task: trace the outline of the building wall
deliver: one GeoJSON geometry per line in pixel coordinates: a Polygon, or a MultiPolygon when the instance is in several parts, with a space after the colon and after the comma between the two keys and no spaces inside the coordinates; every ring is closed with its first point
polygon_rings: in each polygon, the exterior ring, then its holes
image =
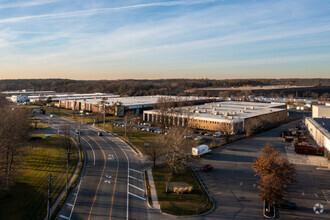
{"type": "Polygon", "coordinates": [[[283,110],[283,111],[268,113],[269,114],[259,115],[254,117],[246,118],[244,121],[244,127],[245,131],[249,132],[255,130],[253,129],[259,128],[266,125],[278,122],[283,121],[287,119],[287,110],[283,110]]]}
{"type": "Polygon", "coordinates": [[[307,117],[306,119],[305,117],[305,124],[310,134],[318,145],[318,146],[323,147],[325,147],[326,152],[325,154],[329,160],[330,158],[330,153],[329,155],[330,149],[330,141],[326,134],[320,129],[321,127],[318,123],[311,118],[307,117]]]}
{"type": "Polygon", "coordinates": [[[312,117],[315,118],[330,118],[330,106],[314,105],[313,104],[312,111],[312,117]]]}
{"type": "MultiPolygon", "coordinates": [[[[232,132],[236,134],[236,133],[243,132],[248,129],[253,129],[273,123],[282,121],[287,119],[287,110],[282,110],[284,111],[270,113],[266,114],[244,119],[244,121],[238,121],[218,122],[209,120],[193,119],[189,119],[188,126],[195,128],[208,130],[215,131],[219,131],[221,126],[229,126],[232,128],[232,132]]],[[[176,125],[187,125],[187,119],[184,119],[180,116],[163,116],[156,112],[150,113],[146,112],[143,116],[144,120],[149,121],[156,123],[162,122],[163,120],[167,122],[169,126],[176,125]]]]}

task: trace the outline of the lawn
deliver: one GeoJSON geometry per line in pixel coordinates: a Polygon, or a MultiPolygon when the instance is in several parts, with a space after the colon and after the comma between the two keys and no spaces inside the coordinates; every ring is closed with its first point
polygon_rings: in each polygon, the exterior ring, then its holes
{"type": "MultiPolygon", "coordinates": [[[[142,154],[146,154],[144,143],[149,143],[157,136],[161,134],[133,129],[129,137],[126,138],[127,140],[133,144],[136,148],[140,150],[142,154]]],[[[114,126],[114,130],[111,125],[107,124],[105,124],[104,128],[109,131],[115,133],[120,136],[125,137],[125,129],[122,127],[114,126]]],[[[96,126],[103,128],[103,124],[100,124],[96,126]]]]}
{"type": "MultiPolygon", "coordinates": [[[[78,122],[81,123],[94,123],[95,116],[93,115],[87,115],[83,116],[79,114],[76,114],[73,118],[72,116],[68,117],[68,118],[78,122]]],[[[122,117],[108,116],[105,117],[105,122],[113,121],[114,120],[118,120],[122,119],[122,117]]],[[[103,117],[101,117],[99,122],[97,120],[96,123],[104,123],[103,122],[103,117]]]]}
{"type": "MultiPolygon", "coordinates": [[[[46,214],[47,197],[48,187],[48,179],[51,172],[55,177],[52,186],[53,190],[52,194],[53,202],[55,201],[59,194],[65,188],[66,174],[66,165],[67,157],[64,149],[59,148],[59,137],[53,134],[51,138],[44,138],[44,135],[33,135],[43,137],[43,140],[31,140],[28,145],[24,150],[24,155],[22,159],[22,167],[20,175],[17,176],[16,183],[10,192],[10,196],[0,200],[0,219],[43,219],[46,214]]],[[[70,178],[75,168],[77,160],[77,151],[71,155],[70,174],[69,178],[70,178]]]]}
{"type": "Polygon", "coordinates": [[[65,116],[70,115],[72,114],[72,110],[68,109],[54,108],[56,107],[52,108],[54,107],[47,107],[46,109],[46,113],[52,114],[60,116],[65,116]]]}
{"type": "Polygon", "coordinates": [[[172,177],[171,182],[183,182],[193,186],[193,190],[191,194],[165,193],[165,187],[166,177],[171,171],[168,165],[163,164],[153,168],[153,176],[156,187],[157,194],[159,202],[161,207],[161,211],[167,213],[180,216],[185,215],[193,215],[197,214],[204,213],[210,210],[213,206],[209,198],[200,186],[200,184],[190,169],[191,168],[182,168],[172,177]]]}

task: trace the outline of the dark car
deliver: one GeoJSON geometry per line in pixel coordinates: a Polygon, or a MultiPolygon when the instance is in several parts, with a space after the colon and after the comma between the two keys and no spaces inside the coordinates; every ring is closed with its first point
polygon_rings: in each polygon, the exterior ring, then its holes
{"type": "Polygon", "coordinates": [[[200,169],[203,171],[208,171],[213,169],[213,166],[209,164],[205,165],[200,169]]]}
{"type": "Polygon", "coordinates": [[[295,202],[285,201],[285,202],[280,204],[280,208],[289,209],[293,209],[293,210],[297,209],[297,206],[295,202]]]}
{"type": "Polygon", "coordinates": [[[97,133],[98,136],[102,136],[103,134],[100,132],[97,133]]]}

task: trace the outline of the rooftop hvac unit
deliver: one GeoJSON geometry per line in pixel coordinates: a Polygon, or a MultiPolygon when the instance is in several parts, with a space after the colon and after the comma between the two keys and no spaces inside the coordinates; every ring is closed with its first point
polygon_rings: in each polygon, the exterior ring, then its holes
{"type": "Polygon", "coordinates": [[[217,107],[221,107],[221,104],[217,104],[217,107]]]}
{"type": "Polygon", "coordinates": [[[212,108],[213,111],[216,111],[216,108],[212,108]]]}
{"type": "Polygon", "coordinates": [[[198,113],[196,114],[200,113],[197,109],[195,112],[196,113],[198,113]]]}
{"type": "Polygon", "coordinates": [[[249,108],[253,110],[255,108],[253,106],[249,108]]]}
{"type": "Polygon", "coordinates": [[[242,109],[247,110],[247,108],[245,107],[242,109]]]}
{"type": "Polygon", "coordinates": [[[208,110],[204,109],[200,112],[206,113],[207,111],[208,110]]]}
{"type": "Polygon", "coordinates": [[[212,114],[213,115],[217,115],[220,114],[216,111],[213,111],[212,114]]]}
{"type": "Polygon", "coordinates": [[[198,105],[197,107],[196,105],[195,109],[199,109],[198,105]]]}
{"type": "Polygon", "coordinates": [[[236,115],[236,112],[231,112],[232,115],[236,115]]]}
{"type": "Polygon", "coordinates": [[[235,117],[232,116],[228,116],[228,119],[233,119],[235,117]]]}
{"type": "Polygon", "coordinates": [[[222,114],[225,116],[228,116],[228,113],[226,112],[222,114]]]}

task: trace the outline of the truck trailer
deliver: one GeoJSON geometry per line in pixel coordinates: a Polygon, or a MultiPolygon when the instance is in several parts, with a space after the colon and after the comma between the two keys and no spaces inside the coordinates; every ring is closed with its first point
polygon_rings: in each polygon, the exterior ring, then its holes
{"type": "Polygon", "coordinates": [[[200,156],[211,152],[211,150],[210,150],[208,145],[200,145],[196,147],[193,147],[192,150],[192,155],[195,156],[200,156]]]}

